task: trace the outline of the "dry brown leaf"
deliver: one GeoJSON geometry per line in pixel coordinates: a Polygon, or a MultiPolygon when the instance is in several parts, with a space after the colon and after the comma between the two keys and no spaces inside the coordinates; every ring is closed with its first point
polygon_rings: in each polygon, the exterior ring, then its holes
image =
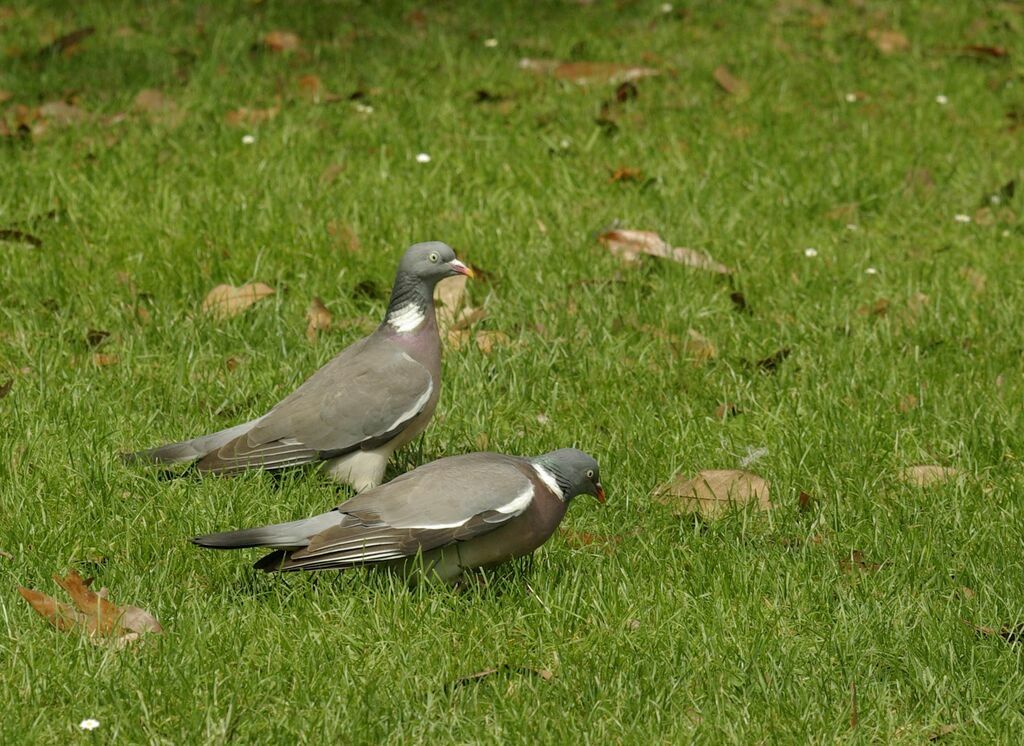
{"type": "Polygon", "coordinates": [[[306,313],[307,323],[306,335],[308,340],[312,342],[316,340],[319,331],[324,331],[330,329],[333,317],[322,301],[319,297],[314,297],[306,313]]]}
{"type": "Polygon", "coordinates": [[[900,398],[898,406],[899,412],[906,413],[918,407],[919,401],[917,396],[913,394],[908,394],[900,398]]]}
{"type": "Polygon", "coordinates": [[[14,94],[11,92],[6,90],[0,89],[0,104],[5,103],[13,98],[14,94]]]}
{"type": "Polygon", "coordinates": [[[615,534],[600,534],[584,531],[578,531],[571,529],[562,529],[560,533],[567,544],[572,547],[577,548],[582,548],[590,546],[595,546],[610,554],[615,551],[615,547],[622,543],[623,536],[615,534]]]}
{"type": "Polygon", "coordinates": [[[86,119],[88,114],[77,107],[62,100],[55,100],[41,105],[38,109],[39,115],[48,120],[57,124],[66,125],[78,123],[86,119]]]}
{"type": "Polygon", "coordinates": [[[690,480],[680,477],[655,489],[654,498],[660,503],[674,506],[674,512],[681,514],[698,512],[706,518],[716,518],[726,513],[731,507],[752,504],[763,511],[773,508],[769,495],[769,483],[756,474],[740,470],[703,470],[690,480]]]}
{"type": "Polygon", "coordinates": [[[716,407],[714,411],[714,417],[717,419],[723,420],[731,416],[735,416],[741,413],[741,411],[734,403],[728,402],[723,402],[716,407]]]}
{"type": "Polygon", "coordinates": [[[9,394],[13,387],[14,380],[9,378],[7,381],[0,385],[0,399],[5,398],[9,394]]]}
{"type": "Polygon", "coordinates": [[[958,724],[944,724],[929,731],[926,737],[929,742],[933,742],[956,731],[958,728],[958,724]]]}
{"type": "Polygon", "coordinates": [[[714,79],[721,89],[730,94],[742,98],[748,96],[750,91],[748,83],[741,79],[733,75],[725,65],[719,65],[713,72],[714,79]]]}
{"type": "Polygon", "coordinates": [[[324,90],[321,79],[315,74],[302,75],[298,80],[298,86],[301,93],[315,102],[319,101],[324,90]]]}
{"type": "Polygon", "coordinates": [[[974,290],[979,295],[985,291],[987,283],[987,276],[982,272],[971,267],[963,267],[960,271],[961,275],[974,290]]]}
{"type": "Polygon", "coordinates": [[[54,581],[64,589],[72,599],[75,608],[35,590],[19,587],[19,592],[37,613],[61,631],[81,630],[93,637],[113,638],[116,643],[130,642],[139,639],[140,634],[145,632],[162,633],[162,627],[152,614],[138,607],[130,606],[119,607],[109,600],[109,593],[104,589],[94,593],[75,571],[71,569],[66,577],[54,576],[54,581]]]}
{"type": "Polygon", "coordinates": [[[89,347],[97,347],[107,339],[110,337],[110,331],[91,329],[87,331],[86,338],[86,342],[89,347]]]}
{"type": "Polygon", "coordinates": [[[856,219],[859,208],[859,204],[855,202],[835,205],[824,214],[826,218],[832,220],[846,222],[850,222],[856,219]]]}
{"type": "Polygon", "coordinates": [[[319,179],[321,184],[327,185],[333,182],[346,168],[345,164],[341,163],[335,163],[327,166],[321,173],[319,179]]]}
{"type": "Polygon", "coordinates": [[[660,75],[660,70],[653,68],[614,63],[588,62],[563,62],[558,60],[522,58],[519,63],[519,68],[536,73],[551,75],[557,79],[569,81],[579,84],[598,83],[614,83],[631,82],[646,77],[660,75]]]}
{"type": "Polygon", "coordinates": [[[805,491],[801,491],[798,496],[798,507],[801,512],[808,512],[814,505],[815,501],[812,495],[805,491]]]}
{"type": "Polygon", "coordinates": [[[297,51],[300,47],[300,39],[295,33],[287,31],[275,30],[267,33],[263,38],[263,45],[269,50],[275,52],[292,52],[297,51]]]}
{"type": "Polygon", "coordinates": [[[971,588],[963,585],[960,589],[961,594],[968,600],[972,599],[976,596],[976,592],[971,588]]]}
{"type": "Polygon", "coordinates": [[[643,172],[638,168],[634,168],[622,166],[615,169],[609,178],[609,183],[613,183],[631,181],[635,182],[643,180],[643,172]]]}
{"type": "Polygon", "coordinates": [[[224,116],[224,122],[231,126],[256,125],[271,120],[279,113],[279,106],[274,106],[268,108],[258,109],[243,107],[227,112],[224,116]]]}
{"type": "Polygon", "coordinates": [[[138,111],[149,113],[164,113],[177,107],[175,102],[158,89],[144,89],[139,91],[134,100],[134,108],[138,111]]]}
{"type": "Polygon", "coordinates": [[[151,313],[145,306],[139,305],[135,308],[135,314],[138,321],[142,324],[148,324],[151,320],[151,313]]]}
{"type": "Polygon", "coordinates": [[[724,265],[714,260],[706,254],[693,249],[682,247],[672,247],[655,232],[629,229],[615,229],[602,234],[597,238],[612,254],[631,264],[639,262],[641,254],[669,259],[688,266],[720,274],[728,274],[732,271],[724,265]]]}
{"type": "Polygon", "coordinates": [[[955,468],[936,465],[917,465],[903,469],[900,473],[900,479],[905,482],[916,486],[925,487],[944,482],[957,476],[959,472],[955,468]]]}
{"type": "Polygon", "coordinates": [[[275,293],[273,288],[261,282],[256,282],[237,287],[225,284],[218,285],[209,292],[202,304],[202,310],[222,319],[236,316],[255,303],[275,293]]]}
{"type": "Polygon", "coordinates": [[[880,298],[870,305],[860,306],[855,313],[860,316],[868,316],[881,317],[886,315],[888,311],[890,303],[887,298],[880,298]]]}
{"type": "Polygon", "coordinates": [[[1024,624],[1019,624],[1012,626],[1005,625],[998,628],[981,625],[976,625],[962,619],[962,623],[966,626],[972,629],[981,636],[1000,637],[1005,641],[1009,643],[1015,643],[1024,641],[1024,624]]]}
{"type": "Polygon", "coordinates": [[[358,253],[362,248],[360,240],[352,227],[345,223],[333,220],[328,222],[327,227],[327,231],[333,240],[336,246],[346,253],[351,254],[358,253]]]}
{"type": "Polygon", "coordinates": [[[509,664],[503,664],[499,666],[482,670],[475,673],[464,676],[455,681],[452,686],[454,688],[470,683],[474,683],[499,673],[518,673],[536,676],[545,681],[551,680],[554,676],[553,672],[547,669],[536,669],[519,666],[513,666],[509,664]]]}
{"type": "Polygon", "coordinates": [[[687,355],[693,359],[694,365],[699,366],[711,359],[717,357],[717,349],[715,345],[698,331],[691,328],[688,331],[688,337],[684,342],[683,347],[687,355]]]}
{"type": "Polygon", "coordinates": [[[92,357],[94,364],[100,367],[105,367],[117,364],[119,362],[119,358],[116,354],[96,353],[92,357]]]}
{"type": "Polygon", "coordinates": [[[442,336],[454,326],[459,311],[465,302],[466,286],[468,277],[464,275],[458,275],[438,281],[434,291],[434,299],[439,330],[442,336]]]}
{"type": "Polygon", "coordinates": [[[482,353],[489,354],[498,346],[507,346],[511,341],[508,335],[499,331],[493,331],[485,330],[483,331],[477,331],[474,336],[477,346],[482,353]]]}
{"type": "Polygon", "coordinates": [[[885,55],[889,55],[898,52],[906,51],[910,46],[909,41],[905,35],[900,32],[892,30],[874,29],[870,29],[867,33],[868,38],[872,41],[881,53],[885,55]]]}
{"type": "Polygon", "coordinates": [[[868,572],[878,571],[883,566],[879,563],[873,562],[867,560],[865,554],[860,550],[851,550],[848,556],[840,559],[839,564],[842,571],[848,573],[857,570],[868,572]]]}

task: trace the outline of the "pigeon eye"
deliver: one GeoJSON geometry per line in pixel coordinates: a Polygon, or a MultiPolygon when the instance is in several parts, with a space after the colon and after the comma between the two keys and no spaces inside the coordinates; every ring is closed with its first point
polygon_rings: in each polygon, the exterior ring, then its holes
{"type": "Polygon", "coordinates": [[[437,252],[432,252],[428,257],[430,262],[435,263],[439,260],[439,256],[437,252]]]}
{"type": "Polygon", "coordinates": [[[593,479],[594,475],[594,471],[592,470],[587,470],[586,475],[589,479],[593,479]]]}

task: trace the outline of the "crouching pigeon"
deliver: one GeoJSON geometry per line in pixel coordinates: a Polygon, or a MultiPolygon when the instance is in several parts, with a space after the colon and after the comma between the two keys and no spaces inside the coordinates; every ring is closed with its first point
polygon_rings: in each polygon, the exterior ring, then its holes
{"type": "Polygon", "coordinates": [[[330,476],[361,491],[380,485],[387,463],[394,451],[423,432],[432,416],[440,393],[440,344],[433,301],[433,288],[440,279],[460,274],[472,276],[472,271],[456,258],[454,251],[442,242],[426,242],[409,247],[399,264],[386,316],[376,331],[346,348],[264,416],[226,430],[132,454],[126,458],[164,464],[194,461],[197,471],[228,476],[250,469],[277,470],[321,461],[330,476]]]}
{"type": "Polygon", "coordinates": [[[577,449],[561,449],[531,459],[492,453],[475,453],[439,459],[406,473],[385,484],[354,497],[331,511],[307,519],[258,528],[206,535],[191,540],[199,546],[217,549],[260,547],[275,549],[254,565],[267,572],[350,568],[369,565],[389,567],[410,574],[419,569],[452,583],[467,569],[490,567],[533,552],[553,534],[575,495],[587,493],[604,502],[597,461],[577,449]]]}

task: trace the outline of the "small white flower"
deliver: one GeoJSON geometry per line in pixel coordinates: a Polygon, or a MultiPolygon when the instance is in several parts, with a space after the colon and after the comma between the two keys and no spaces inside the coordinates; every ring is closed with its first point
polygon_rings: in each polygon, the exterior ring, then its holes
{"type": "Polygon", "coordinates": [[[498,40],[495,38],[489,38],[484,40],[484,46],[488,48],[494,48],[498,46],[498,40]]]}
{"type": "Polygon", "coordinates": [[[817,257],[818,253],[817,249],[813,248],[806,248],[804,251],[804,255],[809,258],[817,257]]]}
{"type": "Polygon", "coordinates": [[[994,205],[998,205],[1001,203],[1001,199],[1000,195],[996,194],[992,194],[989,198],[990,204],[994,205]]]}
{"type": "Polygon", "coordinates": [[[418,163],[423,163],[423,164],[431,162],[431,156],[426,153],[418,153],[415,158],[418,163]]]}
{"type": "Polygon", "coordinates": [[[858,99],[857,95],[853,92],[845,94],[845,101],[848,103],[855,103],[858,99]]]}
{"type": "Polygon", "coordinates": [[[935,101],[940,105],[946,105],[948,102],[948,97],[942,94],[936,95],[935,101]]]}
{"type": "Polygon", "coordinates": [[[664,14],[668,14],[672,12],[674,8],[671,3],[665,2],[660,5],[660,12],[664,14]]]}
{"type": "Polygon", "coordinates": [[[971,222],[971,217],[966,214],[957,214],[954,216],[954,220],[959,223],[963,223],[965,224],[971,222]]]}
{"type": "Polygon", "coordinates": [[[1002,232],[1002,236],[1005,237],[1010,237],[1011,233],[1008,229],[1004,229],[1002,232]]]}
{"type": "Polygon", "coordinates": [[[559,144],[562,149],[568,149],[571,145],[571,140],[564,138],[560,140],[559,144]]]}
{"type": "Polygon", "coordinates": [[[855,231],[859,230],[859,225],[850,223],[845,226],[848,231],[855,231]]]}
{"type": "Polygon", "coordinates": [[[878,270],[874,267],[870,266],[865,269],[865,274],[872,275],[878,275],[878,270]]]}
{"type": "Polygon", "coordinates": [[[81,721],[79,725],[80,729],[87,731],[91,731],[96,729],[100,726],[100,722],[97,720],[92,718],[88,718],[81,721]]]}
{"type": "Polygon", "coordinates": [[[247,134],[242,137],[242,143],[245,145],[250,145],[254,144],[256,140],[255,135],[247,134]]]}
{"type": "Polygon", "coordinates": [[[360,102],[355,102],[354,107],[357,112],[363,114],[371,114],[374,110],[372,106],[367,104],[364,104],[360,102]]]}

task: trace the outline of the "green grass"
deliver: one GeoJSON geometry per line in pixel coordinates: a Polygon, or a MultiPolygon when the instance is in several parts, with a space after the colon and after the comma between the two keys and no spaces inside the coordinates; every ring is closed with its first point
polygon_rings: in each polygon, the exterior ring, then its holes
{"type": "Polygon", "coordinates": [[[666,16],[655,2],[427,7],[422,28],[397,3],[375,10],[350,4],[194,3],[172,4],[17,2],[0,19],[0,88],[28,107],[73,94],[88,120],[33,137],[0,139],[0,225],[33,232],[43,246],[0,241],[0,379],[14,384],[0,404],[0,550],[0,689],[5,693],[0,742],[224,743],[525,742],[564,743],[921,741],[939,725],[957,724],[946,742],[1016,742],[1024,725],[1021,647],[966,627],[1013,625],[1024,617],[1021,406],[1024,194],[999,206],[994,224],[954,222],[1022,171],[1024,140],[1007,112],[1024,112],[1024,5],[975,2],[681,3],[666,16]],[[339,493],[318,475],[170,481],[120,463],[116,453],[230,425],[263,411],[363,332],[351,324],[306,341],[304,311],[316,294],[339,320],[379,319],[397,258],[409,242],[440,238],[491,276],[469,292],[490,314],[478,327],[506,332],[514,342],[487,355],[471,346],[447,354],[439,414],[421,441],[397,458],[392,473],[436,457],[474,450],[484,434],[491,449],[528,455],[576,443],[599,458],[609,504],[576,503],[564,526],[622,540],[608,547],[553,538],[531,563],[461,593],[353,573],[267,577],[249,569],[256,552],[207,553],[186,543],[193,534],[296,518],[335,504],[339,493]],[[119,652],[50,629],[16,594],[19,584],[55,593],[50,576],[73,567],[158,616],[167,634],[119,652]],[[650,500],[650,490],[676,473],[735,466],[755,448],[768,450],[751,468],[770,480],[776,510],[701,524],[650,500]],[[615,133],[594,123],[614,85],[577,86],[516,69],[522,56],[650,64],[665,74],[638,82],[639,98],[613,107],[615,133]],[[614,220],[708,252],[737,270],[731,283],[669,262],[624,269],[593,238],[614,220]],[[280,292],[231,321],[215,322],[198,311],[210,287],[262,280],[280,292]],[[899,469],[922,462],[956,466],[959,478],[925,491],[899,482],[899,469]],[[142,88],[162,89],[184,113],[176,127],[131,110],[142,88]],[[90,24],[98,29],[73,56],[36,57],[35,49],[56,36],[90,24]],[[681,339],[695,328],[716,344],[719,356],[700,367],[654,328],[681,339]],[[270,29],[294,30],[304,42],[298,55],[250,51],[270,29]],[[865,35],[870,27],[902,30],[911,48],[885,57],[865,35]],[[223,116],[239,107],[281,107],[274,120],[239,129],[223,116]],[[300,96],[297,79],[312,72],[342,101],[314,104],[300,96]],[[748,99],[727,96],[711,78],[720,63],[751,85],[748,99]],[[363,249],[349,254],[327,230],[330,222],[352,227],[363,249]],[[976,59],[956,51],[968,43],[1005,46],[1009,57],[976,59]],[[95,366],[87,330],[110,331],[100,350],[119,362],[95,366]],[[786,346],[793,352],[772,375],[750,364],[786,346]],[[881,569],[844,571],[839,560],[855,549],[881,569]],[[508,671],[456,687],[459,677],[506,663],[508,671]],[[618,166],[642,169],[644,182],[609,182],[618,166]],[[722,422],[712,412],[726,400],[743,412],[722,422]],[[359,89],[374,112],[360,114],[347,98],[359,89]],[[911,170],[927,170],[932,185],[907,186],[911,170]],[[988,278],[980,291],[963,277],[967,267],[988,278]],[[728,295],[739,290],[752,313],[738,313],[728,295]],[[90,737],[77,729],[86,716],[103,723],[90,737]],[[885,297],[886,315],[857,313],[885,297]],[[330,164],[345,164],[333,182],[319,179],[330,164]],[[810,511],[797,510],[800,490],[815,498],[810,511]],[[929,298],[916,315],[907,310],[917,292],[929,298]],[[857,726],[851,727],[851,685],[857,686],[857,726]],[[474,103],[481,88],[506,100],[474,103]],[[550,669],[548,681],[519,669],[550,669]]]}

